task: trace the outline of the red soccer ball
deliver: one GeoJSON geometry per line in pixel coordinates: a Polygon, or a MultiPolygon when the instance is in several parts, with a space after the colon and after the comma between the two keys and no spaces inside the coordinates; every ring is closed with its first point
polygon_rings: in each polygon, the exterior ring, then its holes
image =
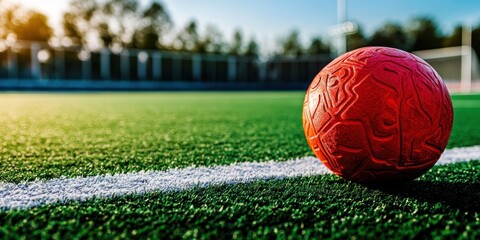
{"type": "Polygon", "coordinates": [[[318,73],[307,90],[303,108],[303,126],[308,143],[315,154],[326,166],[336,174],[347,179],[360,182],[393,181],[411,180],[420,176],[427,171],[436,163],[446,146],[452,129],[453,113],[451,100],[447,88],[435,70],[426,62],[412,54],[397,49],[384,47],[365,47],[347,53],[334,60],[318,73]]]}

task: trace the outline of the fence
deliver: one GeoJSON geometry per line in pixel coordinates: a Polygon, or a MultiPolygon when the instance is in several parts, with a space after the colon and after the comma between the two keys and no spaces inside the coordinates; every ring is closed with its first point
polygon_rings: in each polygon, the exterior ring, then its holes
{"type": "Polygon", "coordinates": [[[203,86],[205,89],[209,86],[229,86],[233,88],[243,86],[260,87],[293,87],[302,88],[308,84],[312,79],[331,59],[330,55],[290,57],[273,57],[263,61],[256,57],[189,53],[158,51],[149,51],[132,49],[89,51],[76,47],[70,47],[56,48],[43,43],[31,42],[17,43],[13,46],[0,48],[0,87],[28,85],[33,88],[39,84],[43,86],[65,85],[65,88],[81,81],[83,86],[91,85],[100,86],[127,86],[131,88],[137,86],[166,87],[175,85],[184,88],[203,86]]]}

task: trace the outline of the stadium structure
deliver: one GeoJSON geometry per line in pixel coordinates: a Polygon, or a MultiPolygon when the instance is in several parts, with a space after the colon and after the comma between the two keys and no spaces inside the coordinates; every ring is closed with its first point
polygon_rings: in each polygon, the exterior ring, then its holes
{"type": "Polygon", "coordinates": [[[89,51],[79,47],[53,47],[47,43],[17,42],[4,46],[0,54],[0,87],[4,89],[84,89],[88,90],[99,89],[113,90],[117,89],[134,90],[148,89],[157,90],[185,89],[189,90],[216,89],[305,89],[313,76],[333,58],[329,55],[290,57],[273,57],[266,60],[256,57],[185,53],[161,51],[151,51],[132,49],[111,49],[107,48],[97,51],[89,51]]]}
{"type": "MultiPolygon", "coordinates": [[[[268,58],[213,54],[184,53],[152,50],[124,49],[111,49],[107,48],[95,51],[90,51],[80,47],[70,46],[53,46],[47,43],[15,41],[11,43],[0,43],[0,88],[4,90],[166,90],[224,90],[233,89],[237,90],[286,89],[306,89],[311,79],[335,57],[329,54],[313,56],[276,56],[268,58]]],[[[453,92],[469,92],[480,90],[479,62],[475,53],[469,45],[450,48],[414,52],[431,64],[439,73],[453,92]]]]}

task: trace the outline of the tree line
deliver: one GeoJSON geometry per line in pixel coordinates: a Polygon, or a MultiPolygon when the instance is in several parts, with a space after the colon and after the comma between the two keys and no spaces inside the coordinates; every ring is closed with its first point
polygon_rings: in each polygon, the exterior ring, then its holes
{"type": "MultiPolygon", "coordinates": [[[[69,7],[63,15],[62,24],[62,37],[69,40],[72,44],[84,46],[119,48],[156,49],[163,50],[189,52],[257,56],[260,52],[260,47],[254,38],[246,39],[240,29],[235,30],[230,42],[226,41],[221,31],[215,25],[208,25],[204,31],[200,32],[197,21],[192,20],[178,29],[174,28],[174,23],[162,2],[152,1],[146,6],[142,6],[135,0],[71,0],[69,7]],[[170,35],[170,39],[165,38],[170,35]]],[[[462,26],[457,25],[451,33],[442,33],[434,19],[427,17],[417,17],[404,24],[392,22],[387,22],[373,32],[372,36],[367,36],[361,26],[355,34],[347,36],[347,51],[365,46],[387,46],[412,51],[454,46],[460,46],[462,41],[462,26]]],[[[48,17],[41,13],[16,5],[7,4],[4,0],[0,0],[0,6],[5,6],[0,9],[0,39],[5,40],[9,38],[26,41],[39,41],[46,42],[54,36],[54,31],[48,24],[48,17]]],[[[293,30],[279,38],[278,45],[273,54],[279,56],[291,56],[329,54],[334,50],[328,40],[319,36],[313,37],[305,46],[302,42],[299,31],[293,30]]],[[[472,29],[472,47],[480,54],[480,23],[472,29]]]]}

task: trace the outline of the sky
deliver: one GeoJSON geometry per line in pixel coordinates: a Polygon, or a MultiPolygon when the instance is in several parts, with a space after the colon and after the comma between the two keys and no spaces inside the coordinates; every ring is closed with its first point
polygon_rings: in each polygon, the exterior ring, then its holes
{"type": "MultiPolygon", "coordinates": [[[[190,20],[195,19],[202,30],[207,25],[213,25],[217,27],[223,32],[225,39],[229,40],[235,29],[241,29],[247,38],[253,37],[259,42],[261,46],[268,49],[273,48],[280,38],[295,29],[300,32],[302,40],[306,42],[314,36],[320,36],[327,41],[328,35],[328,28],[337,23],[337,0],[161,0],[172,18],[176,30],[180,29],[190,20]]],[[[463,24],[480,25],[480,0],[347,0],[347,19],[354,21],[360,25],[366,34],[370,34],[387,21],[403,24],[414,17],[421,16],[428,16],[434,18],[443,32],[447,33],[453,29],[455,25],[463,24]]],[[[68,8],[69,0],[11,0],[20,2],[25,6],[38,10],[48,15],[52,26],[60,26],[62,12],[68,8]]],[[[152,0],[138,0],[144,5],[152,0]]]]}

